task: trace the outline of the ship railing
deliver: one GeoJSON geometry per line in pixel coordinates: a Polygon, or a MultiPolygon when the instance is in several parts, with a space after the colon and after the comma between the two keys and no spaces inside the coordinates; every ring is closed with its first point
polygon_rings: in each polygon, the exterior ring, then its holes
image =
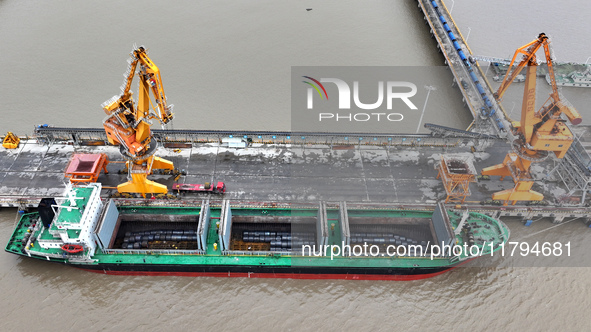
{"type": "MultiPolygon", "coordinates": [[[[340,256],[342,257],[346,257],[350,259],[368,259],[377,258],[381,259],[385,258],[396,259],[414,259],[437,260],[448,260],[456,256],[440,255],[434,255],[432,258],[430,252],[425,252],[421,254],[419,253],[411,253],[404,255],[396,255],[398,254],[383,256],[374,256],[369,254],[365,254],[357,256],[340,256]]],[[[329,255],[322,257],[331,257],[329,255]]]]}
{"type": "MultiPolygon", "coordinates": [[[[53,244],[54,246],[55,247],[61,247],[61,246],[63,243],[64,242],[60,239],[42,239],[38,241],[41,246],[41,242],[44,246],[52,247],[53,244]]],[[[42,232],[38,233],[41,234],[42,234],[42,232]]]]}
{"type": "Polygon", "coordinates": [[[69,262],[72,263],[79,263],[77,264],[84,263],[91,263],[96,262],[96,260],[86,256],[82,256],[78,257],[73,257],[68,259],[69,262]]]}
{"type": "Polygon", "coordinates": [[[93,261],[87,253],[82,254],[84,255],[76,254],[69,254],[65,252],[57,253],[53,253],[43,252],[36,250],[29,249],[31,250],[26,250],[27,253],[34,256],[46,258],[48,261],[50,258],[59,259],[65,259],[71,262],[88,262],[93,261]]]}
{"type": "Polygon", "coordinates": [[[123,254],[128,255],[132,254],[149,255],[202,255],[206,253],[201,250],[153,250],[131,249],[104,249],[101,251],[105,254],[123,254]]]}
{"type": "MultiPolygon", "coordinates": [[[[251,147],[274,145],[293,147],[301,146],[303,147],[321,145],[346,146],[401,147],[434,146],[432,147],[456,146],[462,142],[460,139],[451,137],[435,137],[429,134],[401,134],[379,133],[354,133],[300,132],[235,131],[222,131],[155,129],[151,131],[160,143],[174,142],[180,142],[201,144],[208,143],[221,144],[223,138],[243,138],[248,140],[251,147]]],[[[72,141],[76,144],[80,144],[86,141],[103,141],[108,144],[104,128],[75,128],[53,127],[36,127],[35,136],[41,144],[65,143],[72,141]]],[[[101,105],[105,107],[117,100],[120,96],[115,96],[101,105]]]]}
{"type": "MultiPolygon", "coordinates": [[[[330,255],[324,256],[319,253],[318,252],[318,256],[314,255],[303,255],[301,251],[297,250],[293,251],[246,251],[226,250],[222,251],[222,255],[229,256],[273,256],[277,255],[284,256],[317,257],[330,257],[330,255]]],[[[397,255],[391,256],[388,258],[405,259],[410,259],[423,258],[427,260],[431,260],[435,259],[440,260],[448,260],[453,261],[459,258],[456,256],[439,255],[432,258],[429,254],[426,253],[422,255],[418,254],[397,255]]],[[[362,255],[358,256],[345,256],[348,258],[358,258],[362,259],[375,258],[382,258],[369,255],[362,255]]]]}
{"type": "Polygon", "coordinates": [[[222,255],[231,256],[272,256],[276,255],[297,256],[302,256],[301,252],[297,251],[244,251],[228,250],[224,250],[226,251],[222,251],[222,255]]]}

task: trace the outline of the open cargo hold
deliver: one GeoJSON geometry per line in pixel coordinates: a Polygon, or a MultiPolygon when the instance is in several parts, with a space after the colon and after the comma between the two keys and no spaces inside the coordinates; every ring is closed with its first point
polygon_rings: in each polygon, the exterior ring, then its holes
{"type": "Polygon", "coordinates": [[[169,207],[159,208],[133,207],[125,206],[117,207],[111,200],[102,217],[101,222],[97,233],[104,252],[120,254],[127,253],[131,254],[146,253],[164,253],[178,251],[189,253],[200,254],[204,253],[206,248],[211,214],[209,203],[205,201],[198,205],[190,207],[169,207]]]}
{"type": "MultiPolygon", "coordinates": [[[[225,201],[211,205],[209,201],[203,201],[200,206],[177,208],[171,207],[165,208],[117,207],[111,202],[104,213],[98,234],[105,252],[116,253],[138,253],[142,251],[183,251],[187,253],[206,254],[208,245],[219,244],[221,253],[227,255],[245,255],[275,253],[285,255],[311,255],[315,253],[327,255],[324,246],[341,245],[360,246],[365,244],[380,246],[380,252],[386,252],[387,246],[422,246],[422,252],[427,252],[430,245],[443,243],[450,244],[453,238],[447,212],[439,205],[435,211],[417,211],[356,204],[338,203],[328,204],[324,202],[317,204],[275,204],[265,207],[225,201]]],[[[350,251],[342,254],[350,255],[350,251]]],[[[409,255],[415,254],[410,250],[409,255]]]]}
{"type": "Polygon", "coordinates": [[[253,254],[250,252],[273,252],[289,255],[301,253],[302,246],[316,247],[317,239],[317,227],[320,223],[319,215],[323,212],[318,205],[311,204],[285,205],[281,204],[264,209],[241,206],[229,207],[231,211],[231,232],[229,249],[226,254],[253,254]]]}

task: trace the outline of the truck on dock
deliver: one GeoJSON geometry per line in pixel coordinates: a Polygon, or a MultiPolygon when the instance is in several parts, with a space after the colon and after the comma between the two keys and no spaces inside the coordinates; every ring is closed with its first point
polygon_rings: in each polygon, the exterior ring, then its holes
{"type": "Polygon", "coordinates": [[[202,192],[207,192],[217,194],[224,194],[226,190],[226,186],[223,182],[219,182],[215,183],[206,182],[203,184],[188,184],[174,183],[172,186],[172,190],[176,191],[179,193],[202,192]]]}

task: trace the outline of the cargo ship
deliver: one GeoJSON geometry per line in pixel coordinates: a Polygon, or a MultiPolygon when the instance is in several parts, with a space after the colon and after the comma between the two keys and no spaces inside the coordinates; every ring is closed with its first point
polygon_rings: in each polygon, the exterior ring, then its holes
{"type": "MultiPolygon", "coordinates": [[[[557,62],[552,65],[555,73],[555,83],[557,86],[576,87],[591,87],[591,65],[571,63],[563,63],[557,62]]],[[[496,74],[492,79],[496,82],[501,82],[504,76],[511,67],[507,64],[511,61],[507,59],[507,63],[491,62],[491,66],[496,74]]],[[[544,77],[546,81],[549,85],[552,85],[552,80],[548,71],[547,63],[541,63],[535,74],[539,77],[544,77]]],[[[520,83],[525,81],[525,75],[517,75],[515,81],[520,83]]]]}
{"type": "MultiPolygon", "coordinates": [[[[567,74],[556,75],[556,83],[558,86],[579,87],[591,87],[591,65],[584,71],[573,71],[567,74]]],[[[550,85],[551,79],[548,73],[544,76],[546,80],[550,85]]]]}
{"type": "Polygon", "coordinates": [[[22,214],[6,247],[7,252],[30,258],[59,263],[95,272],[120,275],[163,275],[323,279],[410,280],[436,276],[475,258],[488,255],[501,247],[509,238],[509,229],[500,221],[483,214],[448,207],[442,203],[432,206],[397,206],[393,204],[309,202],[239,202],[227,200],[205,200],[197,201],[100,199],[101,183],[74,185],[69,183],[61,197],[43,198],[35,212],[22,214]]]}

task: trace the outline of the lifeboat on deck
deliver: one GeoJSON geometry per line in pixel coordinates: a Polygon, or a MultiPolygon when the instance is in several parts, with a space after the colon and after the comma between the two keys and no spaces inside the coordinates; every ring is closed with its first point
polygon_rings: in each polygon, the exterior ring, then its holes
{"type": "Polygon", "coordinates": [[[64,251],[71,254],[74,254],[82,252],[84,249],[85,248],[81,245],[73,244],[65,244],[60,248],[64,251]]]}

